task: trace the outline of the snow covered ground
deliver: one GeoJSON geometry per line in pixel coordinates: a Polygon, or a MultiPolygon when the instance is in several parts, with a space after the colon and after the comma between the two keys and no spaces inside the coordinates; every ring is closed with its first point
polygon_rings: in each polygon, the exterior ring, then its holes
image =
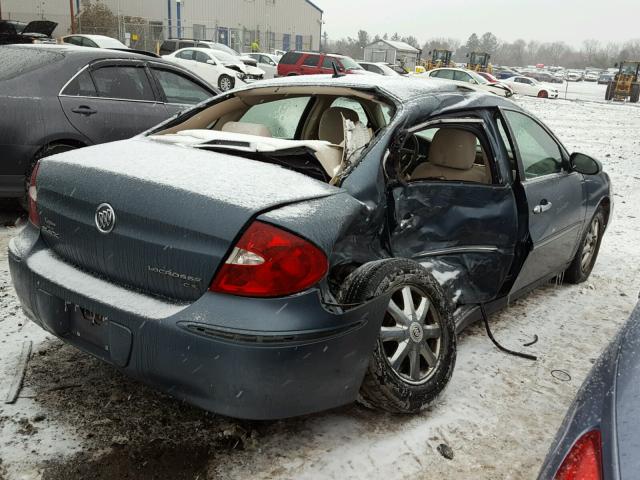
{"type": "MultiPolygon", "coordinates": [[[[19,399],[14,405],[0,404],[0,479],[134,478],[253,478],[258,479],[303,478],[378,478],[533,479],[570,402],[596,358],[631,311],[637,299],[640,282],[640,223],[637,208],[640,203],[640,109],[634,105],[603,103],[604,89],[592,84],[570,84],[582,100],[546,100],[520,97],[517,101],[544,120],[569,147],[600,158],[613,181],[615,194],[614,218],[605,237],[598,261],[589,282],[578,286],[547,285],[491,319],[495,335],[504,345],[539,355],[537,363],[512,357],[497,351],[479,326],[474,326],[461,336],[457,365],[451,384],[435,406],[417,416],[391,416],[353,405],[325,413],[279,422],[240,422],[212,415],[178,402],[126,378],[113,369],[47,335],[22,317],[11,286],[5,254],[0,259],[0,398],[4,399],[23,341],[33,341],[33,351],[19,399]],[[440,444],[447,444],[455,454],[448,460],[437,451],[440,444]],[[521,346],[536,335],[540,340],[530,348],[521,346]],[[563,370],[568,376],[552,375],[552,370],[563,370]]],[[[4,227],[0,231],[0,252],[17,229],[4,227]]]]}

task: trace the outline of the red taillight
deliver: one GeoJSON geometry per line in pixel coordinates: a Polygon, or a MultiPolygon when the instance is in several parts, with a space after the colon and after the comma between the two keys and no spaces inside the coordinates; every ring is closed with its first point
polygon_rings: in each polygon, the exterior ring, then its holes
{"type": "Polygon", "coordinates": [[[272,297],[288,295],[302,291],[312,286],[325,276],[328,268],[328,262],[324,253],[311,243],[295,235],[265,223],[255,221],[242,236],[211,284],[210,290],[235,295],[257,297],[272,297]]]}
{"type": "Polygon", "coordinates": [[[27,194],[28,195],[29,215],[29,219],[33,225],[40,227],[40,222],[39,215],[37,211],[37,176],[40,164],[38,161],[32,171],[30,179],[30,183],[27,194]]]}
{"type": "Polygon", "coordinates": [[[555,480],[602,480],[602,458],[601,435],[598,430],[593,430],[583,435],[574,445],[569,453],[565,458],[560,468],[556,474],[555,480]]]}

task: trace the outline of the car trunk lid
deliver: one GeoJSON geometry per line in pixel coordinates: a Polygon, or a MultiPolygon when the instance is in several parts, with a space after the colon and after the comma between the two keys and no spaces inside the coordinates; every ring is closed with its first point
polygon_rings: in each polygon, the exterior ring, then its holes
{"type": "Polygon", "coordinates": [[[29,22],[21,32],[23,35],[34,34],[39,34],[50,38],[58,24],[58,23],[50,21],[42,20],[38,20],[29,22]]]}
{"type": "Polygon", "coordinates": [[[206,291],[215,272],[246,225],[259,214],[275,207],[335,194],[339,189],[277,166],[224,154],[176,145],[166,145],[141,138],[68,152],[43,160],[38,176],[38,205],[43,239],[58,256],[69,262],[106,279],[150,293],[185,301],[197,299],[206,291]],[[115,214],[114,228],[107,234],[97,229],[96,214],[101,204],[110,204],[115,214]]]}

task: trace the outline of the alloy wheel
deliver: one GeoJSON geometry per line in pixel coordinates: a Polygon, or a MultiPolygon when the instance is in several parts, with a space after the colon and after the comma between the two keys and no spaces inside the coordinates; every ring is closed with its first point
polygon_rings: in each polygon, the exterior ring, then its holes
{"type": "Polygon", "coordinates": [[[223,91],[227,91],[233,88],[232,87],[232,86],[230,78],[224,77],[220,80],[220,89],[223,91]]]}
{"type": "Polygon", "coordinates": [[[596,251],[597,246],[599,237],[600,225],[598,218],[594,218],[591,224],[588,232],[586,236],[582,252],[581,265],[582,270],[585,271],[587,270],[593,258],[596,251]]]}
{"type": "Polygon", "coordinates": [[[387,360],[391,368],[403,381],[413,384],[421,384],[425,382],[433,375],[438,365],[441,347],[442,328],[440,316],[429,298],[422,290],[415,286],[403,286],[394,292],[389,303],[380,333],[380,340],[387,360]]]}

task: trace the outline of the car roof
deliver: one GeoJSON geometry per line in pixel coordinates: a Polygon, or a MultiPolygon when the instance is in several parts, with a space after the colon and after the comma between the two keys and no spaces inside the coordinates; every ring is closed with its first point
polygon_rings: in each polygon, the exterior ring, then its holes
{"type": "Polygon", "coordinates": [[[197,47],[193,46],[195,47],[184,47],[179,49],[172,53],[175,53],[186,50],[192,50],[199,51],[205,53],[212,54],[210,55],[215,55],[215,53],[214,49],[209,48],[197,47]]]}
{"type": "MultiPolygon", "coordinates": [[[[449,70],[459,71],[466,72],[471,72],[473,71],[467,69],[455,67],[439,67],[441,68],[436,68],[429,71],[449,70]]],[[[476,73],[477,72],[473,72],[474,73],[476,73]]]]}
{"type": "Polygon", "coordinates": [[[286,53],[292,53],[310,55],[319,55],[317,56],[325,55],[337,58],[345,58],[348,56],[342,54],[326,52],[315,52],[303,51],[293,50],[286,53]]]}
{"type": "MultiPolygon", "coordinates": [[[[14,48],[45,49],[51,51],[55,51],[69,57],[81,58],[86,60],[107,58],[112,59],[133,59],[149,61],[149,56],[144,54],[136,53],[133,51],[83,47],[70,44],[19,44],[10,46],[14,48]]],[[[153,58],[156,62],[160,58],[153,58]]]]}
{"type": "Polygon", "coordinates": [[[247,86],[236,88],[236,91],[268,87],[305,86],[311,87],[316,86],[336,87],[372,90],[376,90],[405,102],[420,97],[441,93],[474,93],[491,100],[493,105],[507,105],[512,108],[519,109],[514,103],[492,94],[468,87],[462,82],[454,82],[432,79],[428,77],[420,78],[398,76],[356,75],[345,75],[335,78],[331,75],[305,75],[289,77],[283,77],[257,82],[247,86]]]}
{"type": "Polygon", "coordinates": [[[92,34],[79,34],[75,33],[77,34],[71,34],[63,36],[62,38],[75,37],[81,37],[99,41],[107,39],[108,40],[114,40],[120,43],[123,43],[119,41],[121,40],[116,39],[116,38],[104,35],[92,34]]]}

